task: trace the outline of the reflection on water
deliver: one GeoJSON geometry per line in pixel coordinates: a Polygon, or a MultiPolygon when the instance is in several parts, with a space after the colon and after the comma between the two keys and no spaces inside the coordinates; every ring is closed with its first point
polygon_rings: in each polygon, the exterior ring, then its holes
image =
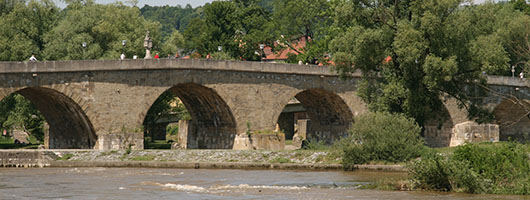
{"type": "Polygon", "coordinates": [[[26,169],[4,168],[0,170],[0,199],[160,199],[164,198],[169,199],[371,199],[475,199],[520,199],[520,196],[471,195],[451,193],[383,191],[357,189],[360,185],[369,183],[381,178],[400,177],[406,175],[402,173],[366,171],[354,172],[326,171],[298,171],[252,170],[160,169],[124,168],[39,168],[26,169]]]}

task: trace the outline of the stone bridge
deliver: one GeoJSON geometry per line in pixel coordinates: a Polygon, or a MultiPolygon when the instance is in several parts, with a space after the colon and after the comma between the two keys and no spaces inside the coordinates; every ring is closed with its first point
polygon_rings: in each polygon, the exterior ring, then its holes
{"type": "MultiPolygon", "coordinates": [[[[358,77],[343,81],[327,67],[253,62],[205,60],[180,60],[154,59],[150,60],[108,60],[33,62],[0,62],[0,99],[14,93],[21,94],[35,104],[49,124],[48,148],[80,148],[103,149],[143,148],[143,135],[142,126],[147,112],[155,100],[165,91],[170,91],[181,99],[192,116],[193,131],[188,136],[187,148],[232,148],[237,135],[251,131],[274,130],[279,122],[282,111],[290,101],[296,98],[303,106],[311,123],[307,131],[308,137],[331,141],[345,135],[355,116],[367,111],[366,107],[356,93],[358,77]]],[[[432,146],[450,146],[461,131],[466,137],[483,134],[500,133],[502,139],[527,137],[530,127],[528,109],[521,106],[529,103],[529,82],[505,77],[489,77],[493,95],[484,98],[485,106],[494,110],[497,118],[495,124],[475,124],[467,120],[465,110],[458,108],[454,99],[446,100],[447,113],[450,119],[443,123],[437,122],[426,128],[426,142],[432,146]]]]}

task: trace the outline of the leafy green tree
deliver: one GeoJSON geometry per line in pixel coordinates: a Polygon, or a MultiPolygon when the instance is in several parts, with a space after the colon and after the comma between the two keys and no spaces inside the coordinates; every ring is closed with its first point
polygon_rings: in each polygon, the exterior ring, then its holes
{"type": "Polygon", "coordinates": [[[182,51],[184,47],[184,37],[179,31],[175,30],[173,30],[170,37],[163,43],[161,51],[162,51],[162,55],[170,54],[173,56],[178,52],[182,51]]]}
{"type": "Polygon", "coordinates": [[[223,52],[228,53],[230,57],[246,60],[260,60],[260,44],[272,43],[274,36],[267,31],[271,29],[270,15],[264,8],[259,5],[260,0],[236,0],[234,1],[217,1],[204,6],[204,14],[202,18],[198,18],[192,19],[192,21],[184,33],[186,40],[186,45],[188,52],[195,52],[203,56],[218,52],[219,45],[223,52]]]}
{"type": "Polygon", "coordinates": [[[368,103],[371,110],[405,113],[408,117],[412,117],[422,126],[427,120],[439,118],[443,108],[442,98],[447,96],[455,99],[468,111],[470,118],[479,117],[478,122],[490,120],[492,115],[479,107],[480,102],[475,97],[481,93],[469,94],[478,87],[472,87],[473,83],[486,88],[484,73],[498,73],[508,68],[510,59],[501,38],[491,29],[482,29],[481,24],[474,23],[481,20],[471,11],[477,6],[465,6],[461,0],[391,1],[343,1],[343,5],[349,9],[341,9],[344,13],[336,14],[342,18],[336,20],[343,31],[331,44],[337,71],[345,77],[358,70],[365,76],[360,83],[359,94],[364,101],[368,103]]]}
{"type": "Polygon", "coordinates": [[[184,8],[179,5],[174,7],[170,6],[163,6],[159,7],[146,5],[140,9],[142,16],[146,19],[159,22],[161,25],[161,35],[164,40],[167,40],[175,30],[182,32],[185,30],[191,19],[200,16],[200,8],[193,8],[188,3],[184,8]]]}
{"type": "Polygon", "coordinates": [[[123,51],[128,58],[136,54],[141,57],[146,54],[143,45],[146,31],[150,31],[150,35],[153,41],[153,45],[155,50],[160,48],[160,43],[159,24],[145,20],[141,15],[138,7],[129,7],[120,3],[104,5],[94,4],[89,1],[85,3],[75,1],[68,4],[66,15],[49,33],[45,35],[46,47],[44,51],[44,57],[49,60],[68,60],[91,59],[117,59],[123,51]],[[126,45],[122,46],[122,40],[126,40],[126,45]],[[86,48],[82,47],[82,42],[86,42],[86,48]]]}
{"type": "Polygon", "coordinates": [[[527,14],[528,15],[530,15],[530,2],[529,2],[526,0],[510,0],[511,3],[514,4],[515,9],[519,10],[527,14]]]}
{"type": "Polygon", "coordinates": [[[9,130],[17,129],[22,130],[31,134],[35,136],[38,140],[43,141],[44,135],[44,125],[45,119],[32,103],[21,95],[14,93],[0,101],[0,110],[3,112],[0,112],[0,126],[2,129],[9,130]]]}
{"type": "Polygon", "coordinates": [[[173,115],[177,115],[178,119],[188,120],[192,119],[183,103],[170,91],[166,91],[159,96],[152,105],[148,111],[144,120],[143,124],[146,125],[153,124],[161,118],[166,117],[173,115]]]}
{"type": "Polygon", "coordinates": [[[59,15],[59,10],[51,0],[31,0],[29,1],[8,1],[1,4],[0,5],[7,10],[1,10],[0,19],[0,27],[2,27],[0,31],[0,60],[5,61],[20,61],[28,59],[32,53],[40,57],[45,42],[42,36],[55,26],[59,15]]]}
{"type": "Polygon", "coordinates": [[[326,59],[328,52],[328,45],[333,36],[334,30],[331,26],[332,22],[332,17],[335,13],[334,8],[336,3],[332,1],[322,0],[275,0],[274,7],[273,19],[276,28],[275,33],[278,39],[290,49],[298,53],[298,57],[290,59],[293,62],[301,61],[314,64],[319,60],[322,62],[326,59]],[[290,43],[294,40],[298,40],[303,37],[306,42],[306,46],[302,49],[297,49],[290,43]]]}

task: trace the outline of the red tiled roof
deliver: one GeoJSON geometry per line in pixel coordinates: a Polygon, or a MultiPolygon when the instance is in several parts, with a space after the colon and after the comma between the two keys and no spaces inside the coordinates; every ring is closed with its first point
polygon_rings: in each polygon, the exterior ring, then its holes
{"type": "MultiPolygon", "coordinates": [[[[306,45],[306,41],[305,37],[302,37],[298,40],[292,41],[291,43],[291,47],[286,46],[288,45],[283,45],[281,46],[285,46],[285,48],[278,52],[272,52],[272,48],[268,46],[265,47],[264,50],[265,57],[261,60],[267,61],[278,60],[285,60],[289,57],[288,56],[289,53],[297,55],[299,54],[296,51],[291,48],[292,47],[301,52],[306,45]]],[[[274,46],[281,45],[275,42],[274,46]]]]}

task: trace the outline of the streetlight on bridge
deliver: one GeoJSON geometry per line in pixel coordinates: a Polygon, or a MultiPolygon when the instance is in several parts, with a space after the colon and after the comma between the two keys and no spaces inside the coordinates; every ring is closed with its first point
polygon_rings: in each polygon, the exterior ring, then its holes
{"type": "Polygon", "coordinates": [[[83,60],[85,60],[85,50],[87,46],[87,43],[86,42],[82,42],[83,51],[83,55],[82,56],[83,60]]]}

